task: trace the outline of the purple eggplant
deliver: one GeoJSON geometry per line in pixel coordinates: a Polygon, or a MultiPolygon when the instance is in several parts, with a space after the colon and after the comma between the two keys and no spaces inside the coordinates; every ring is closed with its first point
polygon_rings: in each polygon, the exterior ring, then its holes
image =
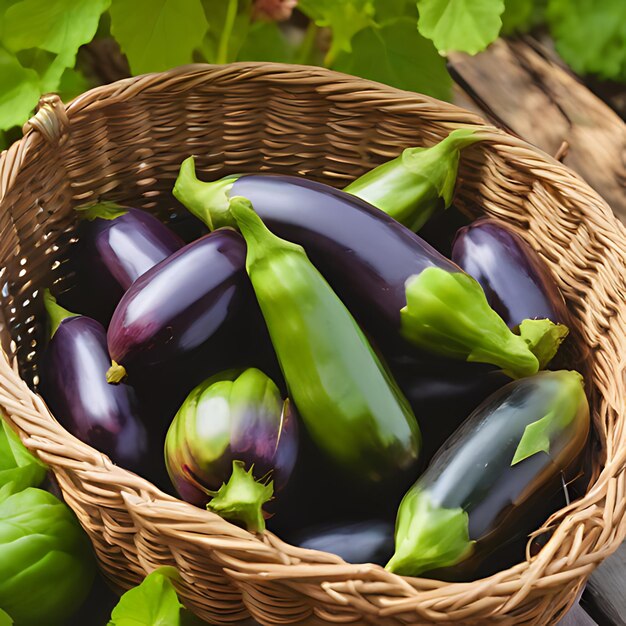
{"type": "Polygon", "coordinates": [[[178,236],[151,214],[138,209],[122,207],[111,203],[101,203],[84,211],[86,218],[80,228],[80,245],[79,288],[86,306],[82,308],[104,322],[108,322],[115,307],[124,293],[138,277],[182,247],[184,243],[178,236]]]}
{"type": "Polygon", "coordinates": [[[394,546],[394,523],[389,521],[373,519],[365,521],[322,524],[301,530],[286,538],[289,542],[303,548],[331,553],[341,557],[344,561],[355,564],[370,563],[383,565],[392,557],[394,546]]]}
{"type": "MultiPolygon", "coordinates": [[[[491,363],[519,375],[536,373],[540,364],[523,337],[513,334],[488,304],[480,285],[418,236],[379,210],[358,198],[323,184],[297,177],[272,175],[247,175],[226,178],[212,183],[203,183],[196,178],[193,157],[183,162],[173,194],[192,212],[211,228],[236,225],[230,212],[230,201],[239,195],[247,198],[269,229],[278,236],[302,245],[313,263],[348,307],[379,343],[382,337],[398,336],[421,348],[453,358],[491,363]]],[[[540,336],[550,332],[550,322],[534,328],[540,336]]]]}
{"type": "Polygon", "coordinates": [[[388,364],[393,375],[416,415],[419,416],[423,439],[421,461],[426,464],[446,440],[453,433],[472,411],[490,395],[511,381],[510,377],[488,365],[466,363],[443,359],[430,359],[426,361],[414,358],[412,354],[391,359],[388,364]]]}
{"type": "Polygon", "coordinates": [[[134,371],[146,370],[151,366],[174,361],[196,350],[210,339],[217,341],[219,333],[232,318],[251,290],[245,269],[246,247],[242,236],[230,229],[222,229],[190,243],[139,277],[124,295],[115,310],[107,334],[108,348],[114,363],[107,376],[108,382],[120,382],[128,372],[132,377],[134,371]]]}
{"type": "Polygon", "coordinates": [[[453,243],[452,258],[460,267],[480,283],[492,308],[501,316],[510,328],[517,328],[524,319],[548,319],[556,323],[568,324],[568,313],[563,297],[550,272],[538,255],[519,235],[502,223],[490,218],[482,218],[459,230],[453,243]]]}
{"type": "Polygon", "coordinates": [[[457,567],[463,578],[471,575],[470,560],[472,568],[502,544],[516,537],[526,536],[550,515],[551,497],[562,489],[562,480],[573,477],[579,470],[590,427],[590,414],[582,377],[577,371],[543,371],[534,376],[511,382],[484,401],[450,437],[425,471],[407,493],[400,504],[396,524],[396,552],[386,567],[395,573],[412,576],[435,570],[446,570],[445,577],[455,577],[452,568],[457,567]]]}
{"type": "Polygon", "coordinates": [[[99,322],[85,316],[73,314],[59,306],[50,294],[46,293],[43,298],[51,320],[52,336],[43,358],[40,376],[40,392],[52,412],[62,425],[77,438],[109,456],[112,461],[126,468],[144,475],[150,474],[149,439],[145,426],[139,418],[139,410],[134,390],[125,384],[114,386],[107,384],[105,375],[111,361],[107,350],[105,330],[99,322]]]}
{"type": "Polygon", "coordinates": [[[288,399],[284,401],[274,382],[258,369],[250,368],[245,370],[230,370],[211,377],[194,389],[183,403],[171,425],[166,438],[165,455],[168,472],[177,491],[183,499],[199,506],[207,505],[209,509],[228,519],[242,523],[251,531],[262,531],[264,527],[262,507],[272,497],[274,488],[278,491],[284,487],[290,476],[296,460],[298,443],[295,417],[288,399]]]}

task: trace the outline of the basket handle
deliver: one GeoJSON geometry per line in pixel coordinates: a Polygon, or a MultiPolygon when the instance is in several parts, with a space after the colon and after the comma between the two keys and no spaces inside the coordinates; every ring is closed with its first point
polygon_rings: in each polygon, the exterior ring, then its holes
{"type": "Polygon", "coordinates": [[[39,101],[36,113],[25,123],[22,129],[23,134],[25,135],[32,130],[38,131],[49,144],[56,145],[60,144],[66,135],[69,128],[69,120],[63,102],[57,94],[47,94],[42,96],[39,101]]]}

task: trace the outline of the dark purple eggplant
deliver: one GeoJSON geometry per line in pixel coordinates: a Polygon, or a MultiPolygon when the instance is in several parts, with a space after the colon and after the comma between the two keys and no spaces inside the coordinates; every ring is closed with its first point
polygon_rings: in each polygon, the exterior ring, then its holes
{"type": "Polygon", "coordinates": [[[133,389],[124,384],[114,386],[107,384],[105,376],[111,363],[106,344],[106,331],[99,322],[85,316],[73,314],[59,306],[50,294],[46,292],[44,299],[52,324],[52,336],[43,358],[40,375],[40,392],[52,412],[62,425],[77,438],[109,456],[113,462],[145,476],[150,473],[152,461],[149,457],[149,437],[145,427],[139,418],[139,409],[133,389]]]}
{"type": "Polygon", "coordinates": [[[476,279],[483,288],[490,306],[500,315],[510,328],[517,328],[524,319],[549,319],[555,323],[568,324],[568,313],[563,297],[550,272],[534,250],[516,233],[504,224],[493,219],[482,218],[459,230],[453,243],[452,258],[461,268],[476,279]]]}
{"type": "Polygon", "coordinates": [[[79,288],[89,313],[108,323],[115,307],[124,293],[138,277],[182,247],[184,243],[178,236],[151,214],[138,209],[122,207],[109,203],[101,203],[86,210],[87,218],[80,226],[80,243],[79,288]]]}
{"type": "Polygon", "coordinates": [[[388,521],[375,519],[365,521],[325,524],[307,528],[287,537],[289,542],[302,548],[321,551],[335,554],[348,563],[359,564],[370,563],[384,565],[393,554],[394,544],[394,524],[388,521]]]}
{"type": "Polygon", "coordinates": [[[411,406],[415,415],[419,416],[423,439],[421,458],[422,463],[428,463],[434,454],[475,408],[479,406],[487,397],[511,381],[510,377],[488,365],[480,364],[472,364],[442,359],[431,359],[425,361],[406,355],[401,358],[395,358],[388,363],[392,374],[411,406]]]}
{"type": "MultiPolygon", "coordinates": [[[[475,410],[444,445],[427,469],[406,494],[399,508],[396,526],[396,550],[386,569],[404,575],[417,575],[444,569],[446,578],[454,576],[450,569],[458,566],[462,572],[464,563],[472,558],[476,564],[504,543],[529,534],[550,515],[551,497],[562,489],[562,480],[572,477],[580,468],[590,426],[589,405],[584,392],[582,376],[577,371],[547,371],[510,383],[491,396],[475,410]]],[[[462,577],[469,576],[466,567],[462,577]]]]}
{"type": "Polygon", "coordinates": [[[230,229],[221,229],[189,244],[154,267],[138,278],[124,295],[115,310],[107,334],[108,348],[114,364],[107,376],[108,382],[119,382],[128,373],[132,376],[134,371],[147,371],[150,366],[173,361],[193,352],[209,340],[215,338],[237,311],[251,289],[245,270],[246,247],[242,236],[230,229]]]}
{"type": "MultiPolygon", "coordinates": [[[[269,229],[278,236],[302,245],[308,256],[359,321],[364,324],[379,344],[382,337],[400,336],[421,348],[453,358],[491,363],[519,375],[534,374],[540,364],[522,336],[513,334],[488,305],[480,285],[418,236],[379,210],[356,197],[320,183],[292,176],[262,175],[246,175],[226,178],[212,183],[203,183],[196,179],[193,158],[183,162],[174,190],[175,196],[192,212],[212,228],[235,225],[229,209],[231,200],[237,196],[247,197],[269,229]]],[[[539,334],[549,332],[547,322],[539,334]]]]}
{"type": "Polygon", "coordinates": [[[274,487],[278,491],[284,487],[290,476],[296,460],[298,443],[296,421],[289,400],[283,401],[280,392],[272,380],[257,368],[243,370],[230,370],[211,377],[194,389],[183,403],[170,426],[165,443],[165,456],[168,472],[177,491],[183,499],[199,506],[204,506],[228,519],[243,523],[249,531],[260,531],[264,529],[262,507],[273,495],[274,487]]]}

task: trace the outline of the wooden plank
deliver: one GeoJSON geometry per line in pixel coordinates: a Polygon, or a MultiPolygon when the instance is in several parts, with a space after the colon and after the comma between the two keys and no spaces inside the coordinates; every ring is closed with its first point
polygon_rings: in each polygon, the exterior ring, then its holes
{"type": "Polygon", "coordinates": [[[527,37],[515,40],[498,40],[486,51],[474,57],[456,53],[450,56],[450,70],[457,83],[455,90],[457,103],[480,113],[490,121],[554,155],[565,141],[569,147],[562,161],[579,174],[606,199],[620,219],[626,223],[626,164],[626,125],[615,112],[581,83],[558,59],[551,49],[533,39],[527,37]]]}

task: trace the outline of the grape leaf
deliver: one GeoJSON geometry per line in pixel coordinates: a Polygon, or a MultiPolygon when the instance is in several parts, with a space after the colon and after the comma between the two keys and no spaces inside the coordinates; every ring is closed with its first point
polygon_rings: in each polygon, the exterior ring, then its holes
{"type": "Polygon", "coordinates": [[[392,23],[379,27],[368,27],[357,34],[352,41],[352,53],[341,53],[332,69],[389,84],[396,87],[423,93],[442,99],[449,99],[451,95],[451,80],[447,72],[444,59],[439,55],[430,41],[421,36],[415,27],[415,22],[410,18],[401,18],[392,23]]]}
{"type": "Polygon", "coordinates": [[[18,61],[15,56],[0,47],[0,129],[6,130],[14,126],[23,124],[28,118],[38,101],[40,93],[38,75],[34,70],[23,67],[18,61]]]}
{"type": "Polygon", "coordinates": [[[193,52],[201,43],[208,26],[200,0],[186,0],[182,3],[178,0],[112,0],[110,12],[111,20],[111,32],[118,42],[128,59],[133,74],[162,71],[173,67],[191,62],[193,52]]]}
{"type": "Polygon", "coordinates": [[[549,0],[546,16],[558,52],[569,65],[579,74],[593,73],[605,78],[626,78],[626,2],[622,0],[549,0]]]}
{"type": "Polygon", "coordinates": [[[445,54],[452,51],[459,51],[474,54],[484,49],[497,38],[502,25],[501,16],[504,10],[504,0],[416,0],[419,12],[418,29],[423,36],[432,40],[440,53],[445,54]]]}
{"type": "Polygon", "coordinates": [[[351,42],[354,35],[372,24],[375,10],[372,0],[299,0],[298,8],[315,22],[318,26],[330,28],[332,32],[332,42],[325,61],[326,66],[332,64],[340,52],[351,52],[351,42]]]}
{"type": "Polygon", "coordinates": [[[502,34],[506,35],[521,32],[527,32],[540,21],[541,16],[543,9],[542,3],[535,0],[505,0],[505,9],[502,15],[502,34]]]}
{"type": "Polygon", "coordinates": [[[245,61],[288,62],[292,61],[292,52],[288,45],[284,35],[276,22],[262,21],[258,21],[251,24],[249,31],[238,55],[238,60],[245,61]]]}
{"type": "Polygon", "coordinates": [[[121,598],[112,612],[109,626],[176,626],[181,624],[181,604],[170,578],[178,576],[175,572],[169,573],[173,568],[162,567],[154,571],[146,577],[140,585],[127,591],[121,598]]]}

